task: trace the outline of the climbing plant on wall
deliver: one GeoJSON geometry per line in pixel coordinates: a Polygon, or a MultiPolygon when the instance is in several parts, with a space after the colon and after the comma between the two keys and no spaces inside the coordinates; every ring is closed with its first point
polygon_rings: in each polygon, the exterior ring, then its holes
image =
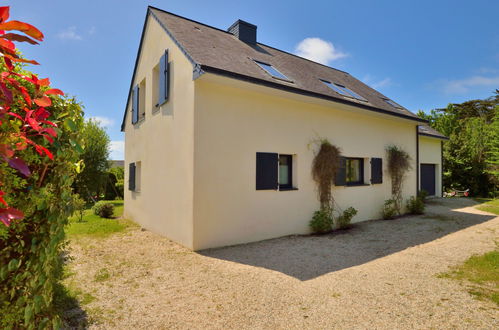
{"type": "Polygon", "coordinates": [[[392,199],[394,202],[395,208],[398,214],[401,214],[402,210],[402,192],[403,184],[405,177],[407,173],[411,168],[411,158],[407,152],[400,147],[395,145],[388,145],[386,149],[388,164],[387,168],[391,178],[391,189],[392,199]]]}

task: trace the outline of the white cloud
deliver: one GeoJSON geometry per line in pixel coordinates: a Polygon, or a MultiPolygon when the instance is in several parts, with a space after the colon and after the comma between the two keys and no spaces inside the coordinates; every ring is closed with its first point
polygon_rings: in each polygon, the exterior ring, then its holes
{"type": "Polygon", "coordinates": [[[98,116],[92,116],[94,117],[90,117],[90,119],[100,123],[101,126],[106,127],[112,127],[114,124],[114,120],[110,118],[98,116]]]}
{"type": "Polygon", "coordinates": [[[77,34],[75,26],[71,26],[66,29],[58,33],[58,38],[62,40],[82,40],[82,36],[78,34],[77,34]]]}
{"type": "Polygon", "coordinates": [[[499,85],[499,76],[489,77],[477,75],[462,79],[451,80],[445,79],[440,80],[433,84],[440,88],[445,94],[462,94],[467,93],[470,89],[478,87],[484,87],[497,88],[499,85]]]}
{"type": "Polygon", "coordinates": [[[124,141],[111,141],[110,144],[110,159],[113,160],[124,160],[124,145],[125,147],[124,141]]]}
{"type": "Polygon", "coordinates": [[[296,47],[295,52],[297,55],[326,65],[335,60],[346,57],[349,55],[336,49],[332,42],[323,40],[319,38],[304,38],[296,47]]]}

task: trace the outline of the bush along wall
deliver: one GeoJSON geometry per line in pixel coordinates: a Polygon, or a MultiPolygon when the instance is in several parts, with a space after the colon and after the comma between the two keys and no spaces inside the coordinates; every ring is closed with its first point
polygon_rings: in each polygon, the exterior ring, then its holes
{"type": "Polygon", "coordinates": [[[81,107],[74,99],[65,98],[60,90],[50,88],[50,82],[24,70],[19,63],[37,63],[21,58],[9,39],[36,42],[28,37],[43,40],[43,34],[31,25],[15,21],[5,23],[9,16],[9,7],[0,7],[0,39],[5,42],[0,43],[0,67],[2,88],[0,92],[0,263],[0,328],[9,329],[59,327],[60,323],[53,306],[54,285],[58,282],[57,273],[60,263],[60,253],[64,238],[64,227],[72,210],[72,193],[71,186],[76,172],[80,149],[78,134],[83,122],[81,107]],[[6,36],[7,32],[18,29],[28,36],[11,34],[6,36]]]}

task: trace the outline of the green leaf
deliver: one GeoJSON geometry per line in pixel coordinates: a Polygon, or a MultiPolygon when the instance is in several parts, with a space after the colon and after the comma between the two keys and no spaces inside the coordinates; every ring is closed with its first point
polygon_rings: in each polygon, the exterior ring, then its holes
{"type": "Polygon", "coordinates": [[[13,259],[9,262],[8,267],[8,271],[10,272],[17,268],[19,261],[17,259],[13,259]]]}
{"type": "Polygon", "coordinates": [[[33,316],[33,310],[31,306],[29,305],[25,307],[24,314],[24,321],[26,325],[31,323],[33,316]]]}
{"type": "Polygon", "coordinates": [[[71,131],[76,131],[77,127],[73,120],[72,120],[68,118],[67,117],[64,121],[64,124],[67,129],[71,131]]]}

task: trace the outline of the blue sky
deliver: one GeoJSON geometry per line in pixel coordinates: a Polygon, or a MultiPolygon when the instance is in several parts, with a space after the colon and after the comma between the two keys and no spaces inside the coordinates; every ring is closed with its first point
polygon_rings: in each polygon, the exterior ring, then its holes
{"type": "Polygon", "coordinates": [[[53,85],[78,99],[85,107],[86,117],[99,117],[112,140],[112,159],[123,159],[123,134],[119,131],[147,5],[151,5],[220,28],[228,28],[238,17],[258,26],[258,41],[286,51],[300,54],[348,72],[413,111],[444,107],[449,103],[491,96],[499,84],[499,0],[454,1],[358,1],[354,0],[304,1],[194,1],[186,0],[155,1],[127,0],[47,1],[19,0],[11,3],[11,19],[27,21],[42,30],[46,38],[40,46],[20,46],[26,56],[37,60],[41,65],[30,69],[44,77],[50,77],[53,85]]]}

